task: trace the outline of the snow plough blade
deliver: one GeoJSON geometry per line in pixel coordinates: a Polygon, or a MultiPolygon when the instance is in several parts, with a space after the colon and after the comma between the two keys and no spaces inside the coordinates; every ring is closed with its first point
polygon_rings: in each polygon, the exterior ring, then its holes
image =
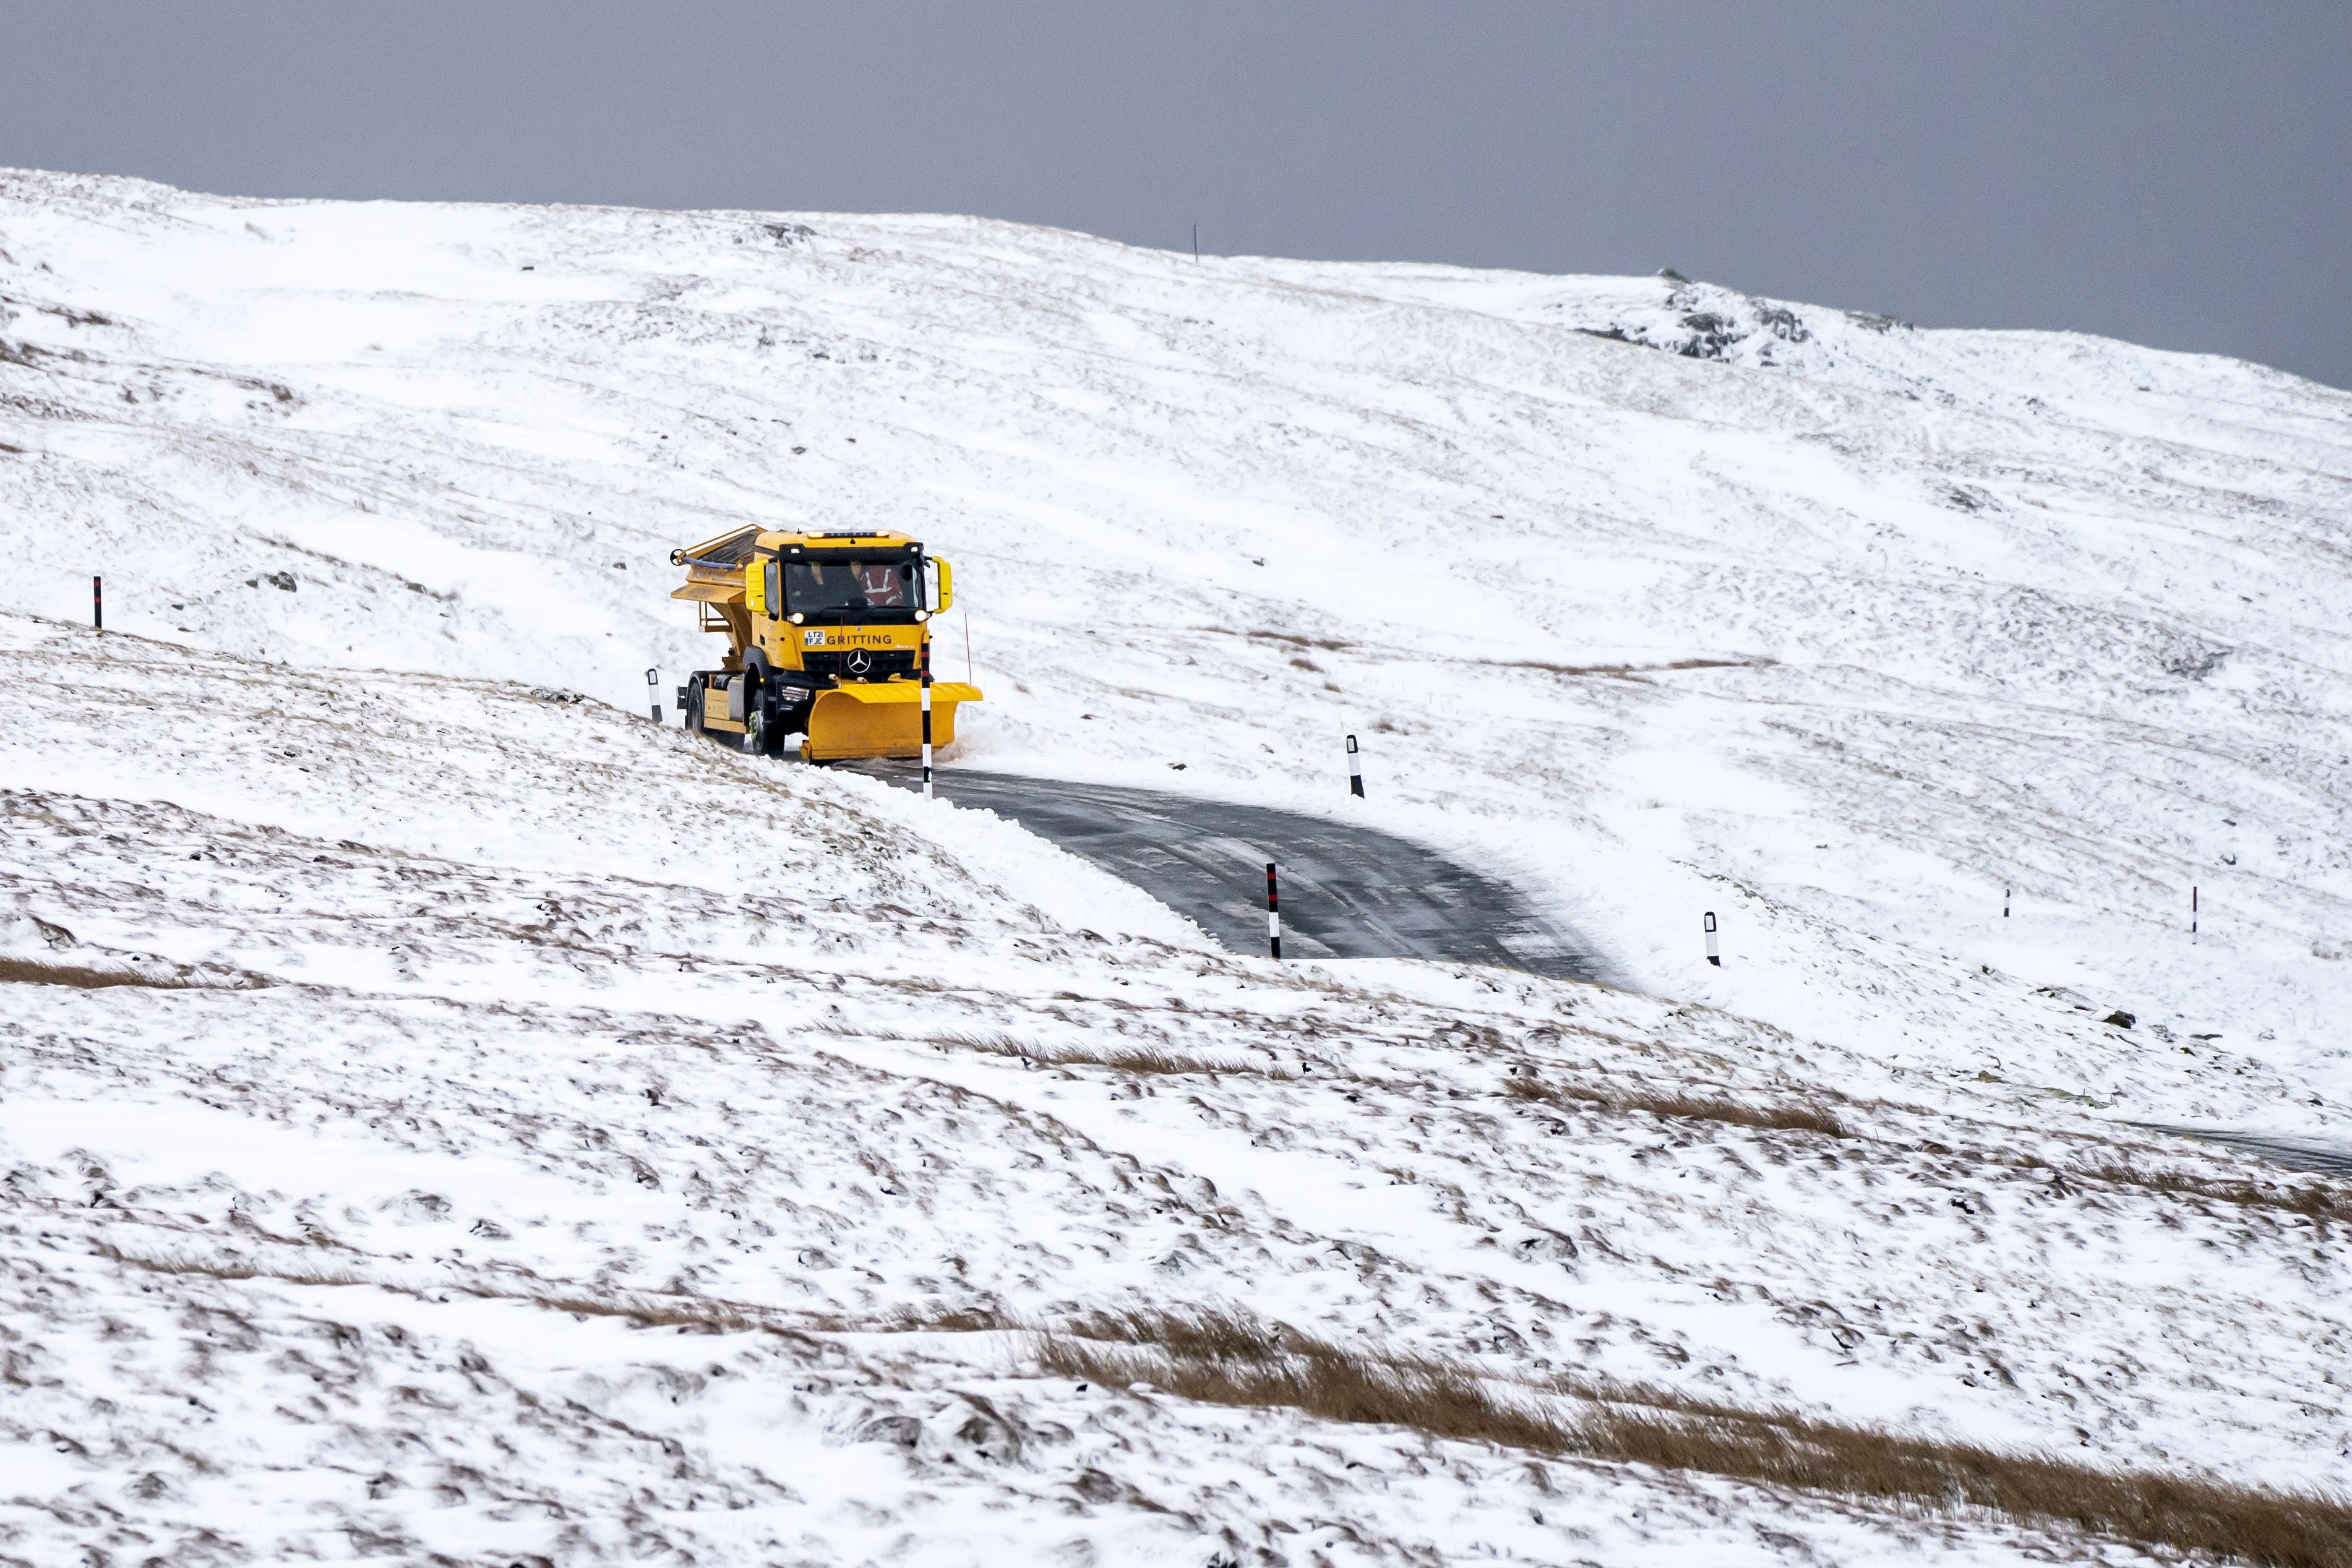
{"type": "MultiPolygon", "coordinates": [[[[850,683],[815,695],[801,751],[803,759],[819,762],[856,758],[919,757],[922,747],[919,683],[909,681],[850,683]]],[[[955,682],[935,682],[932,686],[932,743],[936,750],[954,742],[956,706],[962,702],[982,700],[978,687],[955,682]]]]}

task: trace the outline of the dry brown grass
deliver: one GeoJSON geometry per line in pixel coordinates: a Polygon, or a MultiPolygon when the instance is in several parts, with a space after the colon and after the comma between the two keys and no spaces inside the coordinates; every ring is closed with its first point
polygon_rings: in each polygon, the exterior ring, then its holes
{"type": "Polygon", "coordinates": [[[1604,1386],[1500,1385],[1467,1367],[1424,1358],[1356,1354],[1283,1327],[1213,1311],[1102,1316],[1039,1338],[1037,1357],[1046,1370],[1119,1387],[1144,1381],[1178,1396],[1229,1406],[1293,1408],[1327,1420],[1402,1427],[1437,1437],[1614,1462],[1635,1463],[1931,1511],[1990,1510],[2029,1525],[2069,1527],[2152,1548],[2235,1558],[2276,1568],[2352,1568],[2352,1502],[2338,1495],[2295,1494],[2199,1478],[2112,1469],[1765,1411],[1705,1404],[1658,1391],[1604,1386]]]}
{"type": "Polygon", "coordinates": [[[191,977],[159,977],[123,968],[104,968],[54,963],[0,956],[0,983],[19,983],[65,986],[86,990],[124,987],[174,989],[188,988],[224,988],[224,983],[191,977]]]}
{"type": "Polygon", "coordinates": [[[968,1306],[944,1309],[903,1308],[877,1323],[869,1322],[859,1325],[866,1332],[958,1333],[980,1333],[1003,1332],[1025,1327],[994,1308],[983,1306],[968,1306]]]}
{"type": "Polygon", "coordinates": [[[1475,661],[1496,667],[1531,669],[1566,676],[1598,676],[1619,677],[1654,673],[1728,668],[1766,668],[1779,662],[1767,656],[1749,659],[1714,659],[1694,658],[1653,664],[1619,664],[1590,665],[1572,665],[1543,661],[1475,661]]]}
{"type": "MultiPolygon", "coordinates": [[[[1319,649],[1327,651],[1342,651],[1357,645],[1345,640],[1312,637],[1267,630],[1248,630],[1238,633],[1243,637],[1256,641],[1275,643],[1297,647],[1319,649]]],[[[1226,631],[1222,628],[1201,628],[1206,631],[1226,631]]]]}
{"type": "Polygon", "coordinates": [[[1607,1091],[1550,1084],[1525,1071],[1507,1081],[1506,1091],[1514,1097],[1580,1108],[1626,1113],[1638,1111],[1666,1118],[1704,1120],[1759,1130],[1803,1131],[1836,1137],[1849,1136],[1848,1129],[1834,1114],[1819,1106],[1790,1103],[1759,1105],[1706,1098],[1680,1092],[1664,1093],[1612,1089],[1607,1091]]]}

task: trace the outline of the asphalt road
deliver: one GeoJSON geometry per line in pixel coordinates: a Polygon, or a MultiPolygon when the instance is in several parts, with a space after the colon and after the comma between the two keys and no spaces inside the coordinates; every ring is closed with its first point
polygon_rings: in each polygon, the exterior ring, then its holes
{"type": "MultiPolygon", "coordinates": [[[[1496,966],[1555,977],[1600,979],[1603,967],[1592,949],[1573,933],[1546,919],[1514,888],[1460,865],[1425,846],[1344,821],[1171,793],[962,770],[936,772],[935,792],[961,806],[988,808],[1119,876],[1199,924],[1235,953],[1265,953],[1265,864],[1278,863],[1285,957],[1407,956],[1496,966]]],[[[902,787],[919,788],[919,768],[875,761],[849,766],[902,787]]]]}
{"type": "Polygon", "coordinates": [[[2320,1139],[2283,1137],[2240,1131],[2140,1123],[2147,1128],[2239,1149],[2288,1168],[2333,1175],[2352,1175],[2352,1146],[2320,1139]]]}

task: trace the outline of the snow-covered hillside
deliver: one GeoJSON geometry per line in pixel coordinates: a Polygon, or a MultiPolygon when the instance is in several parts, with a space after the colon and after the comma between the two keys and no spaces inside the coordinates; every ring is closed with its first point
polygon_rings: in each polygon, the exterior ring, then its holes
{"type": "Polygon", "coordinates": [[[2347,1124],[2345,616],[2352,612],[2352,397],[2252,367],[2051,335],[1932,332],[1684,283],[1186,257],[972,220],[240,202],[115,180],[0,175],[0,480],[8,942],[0,1002],[3,1560],[385,1553],[473,1560],[1290,1562],[2002,1559],[2085,1545],[2004,1516],[1837,1499],[1698,1468],[1626,1468],[1597,1439],[1538,1462],[1447,1428],[1106,1388],[1024,1328],[1114,1330],[1114,1312],[1242,1309],[1359,1354],[1451,1369],[1523,1404],[1764,1412],[2241,1482],[2310,1488],[2343,1473],[2341,1191],[2133,1127],[2171,1122],[2326,1135],[2347,1124]],[[984,707],[965,710],[965,761],[1364,815],[1520,881],[1600,942],[1626,982],[1616,991],[1397,962],[1276,967],[1226,956],[1140,896],[1001,823],[841,777],[730,757],[641,721],[644,667],[705,664],[666,552],[750,518],[903,527],[954,560],[984,707]],[[1349,801],[1339,740],[1364,735],[1372,800],[1349,801]],[[1727,967],[1700,958],[1703,909],[1723,916],[1727,967]],[[102,570],[110,632],[79,625],[102,570]]]}

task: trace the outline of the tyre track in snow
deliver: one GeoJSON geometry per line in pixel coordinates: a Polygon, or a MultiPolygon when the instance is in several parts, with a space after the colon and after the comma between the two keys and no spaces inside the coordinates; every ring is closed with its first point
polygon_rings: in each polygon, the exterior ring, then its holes
{"type": "MultiPolygon", "coordinates": [[[[1318,958],[1408,957],[1491,965],[1554,977],[1597,981],[1607,977],[1601,956],[1580,935],[1544,917],[1515,888],[1458,864],[1428,847],[1372,828],[1291,811],[1161,791],[976,771],[936,772],[935,791],[957,805],[989,809],[1128,881],[1200,925],[1234,952],[1265,952],[1264,866],[1270,861],[1280,865],[1283,941],[1289,956],[1318,958]]],[[[919,788],[919,771],[904,765],[868,762],[856,770],[905,788],[919,788]]]]}

